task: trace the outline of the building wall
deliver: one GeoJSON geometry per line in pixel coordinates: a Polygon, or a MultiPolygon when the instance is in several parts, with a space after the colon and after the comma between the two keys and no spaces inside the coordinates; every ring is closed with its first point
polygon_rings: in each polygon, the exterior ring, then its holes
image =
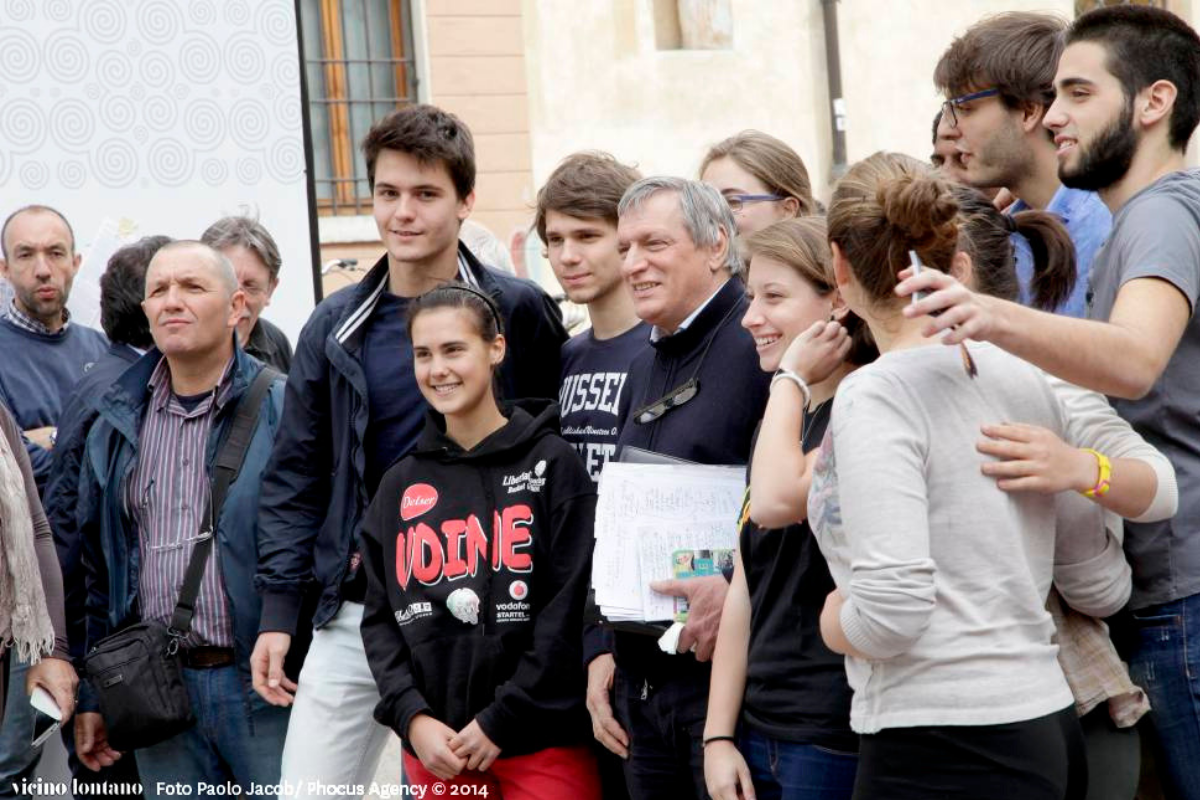
{"type": "MultiPolygon", "coordinates": [[[[418,61],[422,85],[419,98],[457,114],[471,128],[475,142],[477,165],[476,199],[472,217],[507,243],[512,233],[527,225],[534,197],[521,0],[425,0],[412,3],[413,23],[418,33],[418,61]]],[[[360,218],[352,221],[325,221],[322,242],[322,260],[356,257],[361,265],[368,265],[384,253],[372,220],[360,218]]],[[[346,276],[338,275],[325,279],[326,290],[340,286],[346,276]]]]}
{"type": "MultiPolygon", "coordinates": [[[[542,182],[561,158],[578,149],[601,148],[649,173],[694,174],[707,146],[743,128],[759,128],[789,142],[806,161],[819,195],[828,196],[831,167],[831,142],[821,0],[789,0],[767,4],[759,0],[731,0],[734,44],[730,50],[657,50],[655,41],[654,0],[612,0],[602,3],[524,0],[534,179],[542,182]]],[[[1072,0],[969,0],[959,3],[930,0],[882,3],[877,0],[842,0],[838,3],[843,91],[846,100],[848,157],[853,161],[880,149],[902,150],[924,158],[929,153],[929,126],[941,100],[930,81],[934,65],[955,34],[987,14],[1008,10],[1048,10],[1070,16],[1072,0]]]]}

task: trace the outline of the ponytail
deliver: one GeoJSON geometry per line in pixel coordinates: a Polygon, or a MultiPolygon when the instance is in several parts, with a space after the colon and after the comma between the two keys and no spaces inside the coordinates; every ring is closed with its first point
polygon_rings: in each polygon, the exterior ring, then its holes
{"type": "Polygon", "coordinates": [[[1011,217],[1016,224],[1016,231],[1028,240],[1033,257],[1033,276],[1030,287],[1031,305],[1041,310],[1052,311],[1065,302],[1073,290],[1077,279],[1075,247],[1064,225],[1053,215],[1044,211],[1029,210],[1019,212],[1011,217]]]}

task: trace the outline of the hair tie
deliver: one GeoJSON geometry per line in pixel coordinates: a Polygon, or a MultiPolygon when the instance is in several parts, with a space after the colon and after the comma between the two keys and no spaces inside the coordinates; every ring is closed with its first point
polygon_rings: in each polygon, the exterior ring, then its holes
{"type": "Polygon", "coordinates": [[[1005,221],[1005,226],[1010,233],[1017,233],[1019,226],[1013,214],[1001,214],[1005,221]]]}

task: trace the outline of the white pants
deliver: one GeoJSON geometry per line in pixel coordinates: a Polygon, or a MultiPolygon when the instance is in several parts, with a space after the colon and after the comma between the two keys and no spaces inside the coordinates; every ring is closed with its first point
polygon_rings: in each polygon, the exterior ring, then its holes
{"type": "MultiPolygon", "coordinates": [[[[374,721],[373,712],[381,697],[368,665],[360,632],[364,606],[346,601],[331,622],[315,632],[311,646],[300,674],[283,753],[282,778],[295,792],[294,797],[329,797],[331,791],[317,786],[371,785],[391,730],[374,721]]],[[[399,785],[398,774],[392,780],[399,785]]]]}

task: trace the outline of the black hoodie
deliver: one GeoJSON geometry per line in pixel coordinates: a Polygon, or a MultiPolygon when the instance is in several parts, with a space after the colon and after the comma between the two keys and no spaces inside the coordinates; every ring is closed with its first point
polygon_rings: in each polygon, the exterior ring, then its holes
{"type": "Polygon", "coordinates": [[[362,629],[366,655],[382,696],[373,716],[406,741],[411,718],[423,711],[458,731],[474,719],[505,756],[533,753],[549,747],[580,744],[590,740],[590,722],[585,706],[586,677],[581,664],[582,616],[589,580],[596,495],[594,486],[575,449],[560,437],[557,407],[549,401],[524,401],[512,408],[508,423],[467,452],[445,435],[443,419],[431,412],[416,448],[386,472],[365,520],[363,558],[369,582],[362,629]]]}

